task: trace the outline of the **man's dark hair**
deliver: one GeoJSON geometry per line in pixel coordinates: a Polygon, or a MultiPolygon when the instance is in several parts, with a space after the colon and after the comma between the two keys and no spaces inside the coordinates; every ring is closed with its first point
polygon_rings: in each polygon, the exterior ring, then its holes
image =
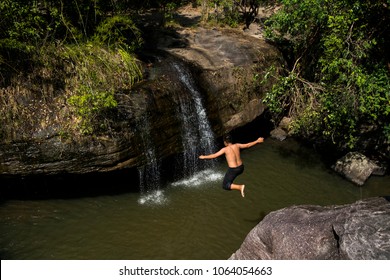
{"type": "Polygon", "coordinates": [[[232,136],[229,134],[227,134],[223,136],[223,141],[227,143],[232,143],[232,136]]]}

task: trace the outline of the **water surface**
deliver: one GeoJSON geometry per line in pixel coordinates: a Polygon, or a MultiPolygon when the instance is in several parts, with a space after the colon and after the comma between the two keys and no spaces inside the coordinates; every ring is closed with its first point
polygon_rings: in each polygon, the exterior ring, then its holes
{"type": "MultiPolygon", "coordinates": [[[[250,230],[270,211],[293,205],[304,204],[333,205],[350,203],[363,198],[390,195],[390,177],[371,177],[364,187],[359,187],[346,181],[325,166],[314,151],[301,146],[292,140],[279,142],[268,139],[263,143],[244,151],[242,155],[246,170],[235,182],[246,184],[246,197],[242,199],[238,191],[226,191],[222,189],[221,182],[226,166],[224,160],[217,161],[216,168],[205,170],[192,177],[169,183],[155,192],[143,194],[132,192],[116,195],[105,195],[67,199],[7,200],[0,205],[0,249],[1,259],[227,259],[237,250],[250,230]]],[[[131,185],[134,180],[128,179],[129,190],[135,187],[131,185]]]]}

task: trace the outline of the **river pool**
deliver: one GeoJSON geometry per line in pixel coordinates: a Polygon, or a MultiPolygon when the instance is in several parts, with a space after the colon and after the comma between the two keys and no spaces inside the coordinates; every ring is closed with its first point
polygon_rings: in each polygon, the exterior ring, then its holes
{"type": "MultiPolygon", "coordinates": [[[[214,168],[205,170],[195,176],[168,183],[158,190],[150,193],[143,193],[131,191],[112,194],[87,195],[64,198],[24,199],[3,199],[0,205],[0,249],[1,259],[142,259],[227,259],[238,249],[248,233],[268,212],[293,205],[306,204],[326,205],[351,203],[361,198],[390,195],[390,176],[380,177],[371,177],[363,187],[359,187],[347,181],[325,166],[316,152],[290,139],[283,142],[267,139],[264,143],[243,151],[242,156],[245,166],[245,172],[235,182],[246,184],[246,195],[243,199],[238,191],[224,191],[220,185],[227,165],[220,159],[214,168]]],[[[129,178],[124,184],[133,190],[136,180],[129,178]]],[[[119,184],[114,179],[106,184],[119,184]]],[[[83,188],[84,182],[76,187],[83,188]]]]}

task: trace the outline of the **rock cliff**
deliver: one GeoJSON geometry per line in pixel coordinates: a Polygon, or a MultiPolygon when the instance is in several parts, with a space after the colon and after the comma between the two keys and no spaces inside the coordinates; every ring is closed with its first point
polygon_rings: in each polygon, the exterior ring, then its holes
{"type": "MultiPolygon", "coordinates": [[[[254,77],[262,73],[273,63],[283,64],[281,56],[277,50],[262,39],[255,38],[237,30],[198,28],[180,28],[172,33],[154,29],[149,35],[154,45],[149,44],[144,53],[139,54],[144,63],[144,80],[136,85],[130,92],[122,92],[115,94],[118,104],[106,133],[74,139],[64,137],[60,133],[64,130],[53,120],[61,118],[61,113],[66,105],[66,101],[59,107],[53,106],[50,111],[51,116],[45,116],[46,127],[31,134],[31,138],[0,143],[0,175],[21,175],[71,173],[79,174],[93,172],[105,172],[125,168],[130,168],[144,165],[146,161],[144,144],[141,136],[144,132],[145,122],[150,123],[148,134],[155,148],[157,158],[162,159],[181,152],[181,134],[176,108],[178,98],[185,89],[169,66],[172,61],[176,60],[188,65],[201,92],[214,135],[219,136],[226,132],[250,122],[262,113],[264,109],[261,101],[263,93],[270,84],[261,86],[253,81],[254,77]]],[[[64,93],[60,91],[53,93],[58,96],[64,93]]],[[[46,84],[43,89],[53,87],[46,84]]],[[[40,120],[39,112],[35,117],[40,120]]]]}
{"type": "Polygon", "coordinates": [[[247,236],[239,249],[232,255],[230,259],[311,259],[331,260],[338,259],[369,260],[390,259],[390,204],[388,200],[379,197],[362,200],[349,205],[320,207],[312,205],[302,206],[293,206],[269,213],[247,236]]]}

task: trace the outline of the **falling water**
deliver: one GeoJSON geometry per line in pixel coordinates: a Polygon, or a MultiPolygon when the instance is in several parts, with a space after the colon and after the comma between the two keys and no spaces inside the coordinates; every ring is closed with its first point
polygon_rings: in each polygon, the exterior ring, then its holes
{"type": "MultiPolygon", "coordinates": [[[[217,173],[211,169],[216,164],[213,160],[207,161],[203,161],[199,160],[199,155],[204,154],[209,154],[215,152],[215,140],[202,100],[201,95],[188,69],[183,65],[177,62],[172,62],[173,70],[177,72],[177,76],[187,90],[177,96],[177,104],[176,111],[181,121],[181,134],[183,150],[182,162],[180,162],[180,168],[184,177],[177,182],[180,185],[196,185],[198,182],[219,180],[222,175],[217,173]]],[[[145,158],[147,164],[138,168],[140,183],[141,196],[138,202],[143,205],[148,205],[163,204],[167,201],[161,188],[161,167],[156,155],[155,145],[151,133],[151,126],[149,118],[146,114],[138,121],[138,130],[142,139],[145,158]]]]}
{"type": "MultiPolygon", "coordinates": [[[[188,90],[186,95],[182,95],[178,96],[179,106],[178,108],[182,123],[182,141],[184,153],[183,158],[183,172],[185,176],[191,176],[200,170],[200,162],[198,158],[200,154],[209,154],[215,152],[215,140],[202,100],[201,96],[189,71],[182,65],[176,62],[172,65],[177,72],[180,80],[188,90]]],[[[207,161],[202,163],[209,168],[215,164],[214,161],[207,161]]]]}
{"type": "Polygon", "coordinates": [[[155,204],[160,204],[165,202],[165,198],[162,190],[160,190],[161,183],[160,164],[156,156],[155,150],[155,146],[152,140],[151,133],[150,122],[147,116],[143,116],[138,124],[139,130],[142,140],[144,150],[144,154],[146,159],[147,164],[138,168],[140,182],[140,186],[141,196],[138,202],[141,204],[146,204],[150,203],[155,204]]]}

